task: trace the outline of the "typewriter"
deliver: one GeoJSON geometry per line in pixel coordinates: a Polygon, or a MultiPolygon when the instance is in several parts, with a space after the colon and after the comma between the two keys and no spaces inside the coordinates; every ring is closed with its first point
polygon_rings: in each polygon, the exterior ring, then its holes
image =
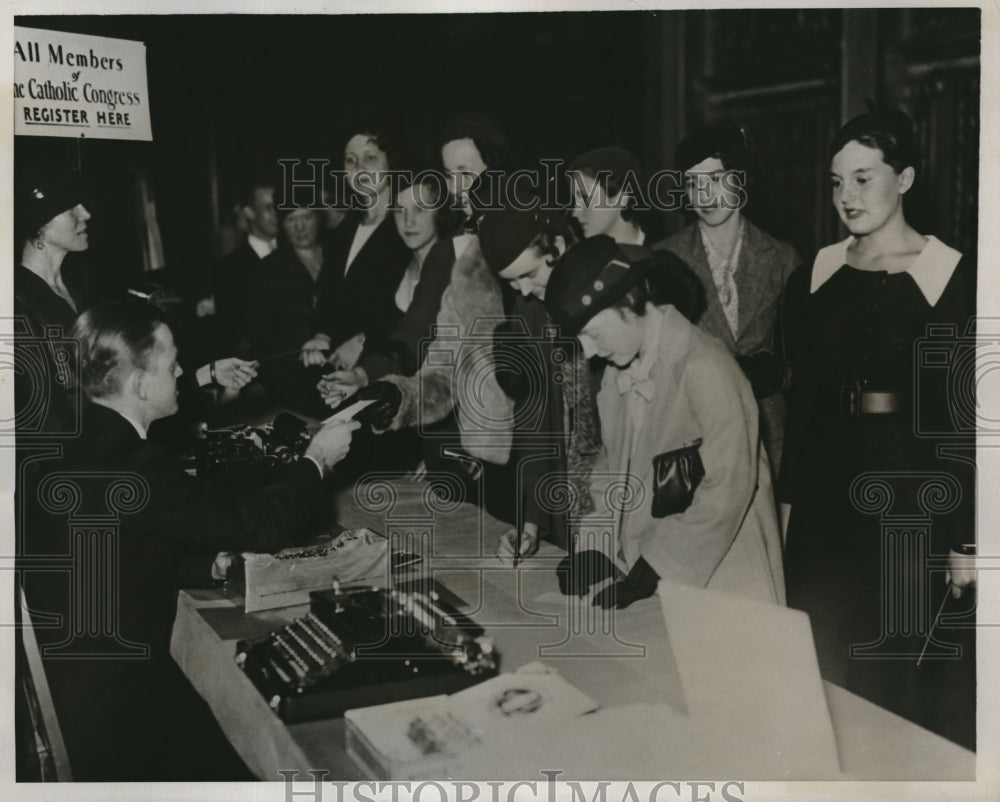
{"type": "Polygon", "coordinates": [[[196,443],[194,451],[194,467],[199,476],[223,469],[263,474],[276,466],[297,461],[304,453],[309,444],[310,438],[305,421],[288,413],[281,413],[269,424],[257,427],[247,425],[235,428],[206,430],[196,443]]]}
{"type": "Polygon", "coordinates": [[[498,660],[491,640],[478,625],[427,585],[417,582],[413,591],[364,587],[350,587],[311,592],[310,612],[259,641],[239,641],[235,659],[275,712],[288,723],[342,715],[346,710],[431,695],[450,694],[496,675],[498,660]]]}

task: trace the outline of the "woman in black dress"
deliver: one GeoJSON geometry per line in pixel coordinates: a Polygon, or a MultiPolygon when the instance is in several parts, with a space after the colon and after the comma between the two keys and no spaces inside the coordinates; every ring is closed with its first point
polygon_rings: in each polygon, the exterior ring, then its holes
{"type": "Polygon", "coordinates": [[[315,324],[302,343],[301,361],[307,366],[331,366],[337,369],[354,368],[366,340],[380,340],[388,338],[401,316],[396,307],[395,296],[413,254],[400,236],[389,210],[392,187],[388,171],[400,169],[399,149],[390,135],[379,129],[358,130],[346,143],[344,154],[344,172],[355,198],[350,215],[322,242],[328,265],[319,280],[315,324]]]}
{"type": "Polygon", "coordinates": [[[975,263],[932,236],[921,235],[905,220],[904,197],[914,184],[919,160],[911,119],[901,112],[872,110],[850,121],[832,141],[831,170],[833,202],[851,237],[819,251],[811,268],[798,271],[789,281],[784,316],[793,383],[779,495],[787,528],[786,576],[789,605],[809,612],[823,676],[890,710],[974,749],[975,687],[971,630],[943,627],[935,614],[951,605],[968,604],[975,579],[968,555],[974,541],[973,466],[937,452],[940,439],[926,435],[946,432],[954,401],[938,372],[915,370],[930,325],[953,326],[952,344],[965,332],[975,305],[975,263]],[[960,659],[953,654],[956,645],[963,646],[960,659]]]}

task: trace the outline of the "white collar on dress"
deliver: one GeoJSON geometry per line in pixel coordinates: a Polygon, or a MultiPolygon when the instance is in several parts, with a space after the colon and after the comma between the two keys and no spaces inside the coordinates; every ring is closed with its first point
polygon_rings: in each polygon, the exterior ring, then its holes
{"type": "MultiPolygon", "coordinates": [[[[923,250],[906,271],[918,286],[930,306],[934,306],[938,301],[962,256],[960,252],[948,246],[933,236],[928,236],[928,242],[923,250]]],[[[821,249],[815,258],[811,280],[810,294],[814,293],[846,263],[847,248],[855,239],[851,236],[844,240],[821,249]]]]}

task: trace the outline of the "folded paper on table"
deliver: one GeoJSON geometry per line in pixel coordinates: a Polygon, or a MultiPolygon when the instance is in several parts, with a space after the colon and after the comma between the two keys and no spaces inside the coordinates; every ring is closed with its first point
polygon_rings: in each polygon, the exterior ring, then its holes
{"type": "Polygon", "coordinates": [[[274,554],[244,553],[246,577],[245,613],[307,603],[310,591],[330,588],[336,583],[360,582],[382,587],[388,583],[387,540],[366,528],[342,531],[326,544],[308,548],[298,547],[286,549],[274,554]]]}
{"type": "Polygon", "coordinates": [[[483,760],[498,745],[512,739],[530,741],[537,728],[552,725],[561,727],[598,707],[596,703],[556,673],[534,663],[517,672],[504,674],[449,696],[438,696],[353,710],[345,712],[347,752],[372,775],[380,779],[407,780],[446,776],[468,755],[481,753],[483,760]]]}
{"type": "Polygon", "coordinates": [[[817,660],[809,619],[805,613],[773,604],[661,580],[658,593],[693,726],[708,733],[718,732],[733,761],[749,762],[772,779],[814,778],[838,776],[840,769],[835,737],[817,660]]]}

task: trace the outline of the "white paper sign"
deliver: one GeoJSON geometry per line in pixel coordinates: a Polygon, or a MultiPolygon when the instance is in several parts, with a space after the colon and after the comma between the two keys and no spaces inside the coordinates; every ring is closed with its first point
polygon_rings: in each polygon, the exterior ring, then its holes
{"type": "Polygon", "coordinates": [[[146,68],[146,46],[139,42],[20,27],[14,27],[14,72],[15,135],[152,141],[146,68]]]}

